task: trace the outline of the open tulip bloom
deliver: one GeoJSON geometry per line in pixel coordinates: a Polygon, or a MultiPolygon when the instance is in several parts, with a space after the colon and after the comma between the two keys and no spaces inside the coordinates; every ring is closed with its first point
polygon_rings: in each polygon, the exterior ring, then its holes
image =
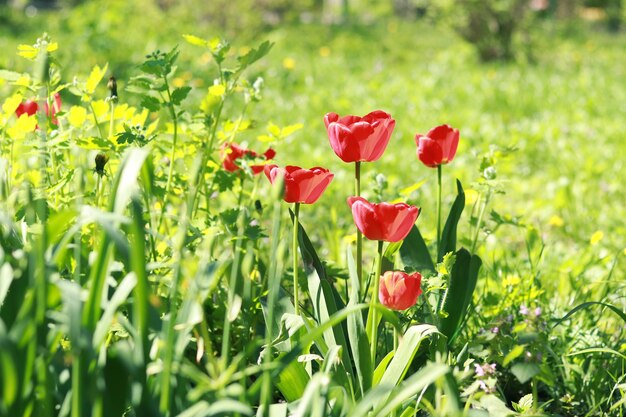
{"type": "Polygon", "coordinates": [[[320,167],[314,167],[309,169],[305,169],[295,166],[288,166],[281,168],[276,165],[273,164],[265,166],[264,171],[266,175],[272,184],[280,177],[284,177],[284,200],[289,203],[297,203],[312,204],[316,202],[332,180],[335,175],[328,170],[320,167]]]}
{"type": "Polygon", "coordinates": [[[283,177],[284,183],[284,194],[283,199],[289,203],[294,203],[294,212],[292,242],[293,264],[294,306],[295,314],[299,316],[298,275],[297,251],[298,239],[299,215],[300,204],[312,204],[317,201],[332,180],[334,176],[329,170],[319,167],[314,167],[310,169],[305,169],[295,166],[288,166],[281,168],[276,165],[267,165],[264,170],[266,175],[272,184],[277,180],[283,177]]]}
{"type": "Polygon", "coordinates": [[[332,149],[345,162],[370,162],[378,160],[384,153],[395,125],[395,121],[390,114],[380,110],[376,110],[362,117],[350,115],[342,117],[335,113],[329,113],[325,115],[324,120],[332,149]]]}
{"type": "Polygon", "coordinates": [[[353,217],[358,229],[370,240],[374,240],[390,242],[397,242],[404,239],[409,233],[419,214],[419,208],[403,203],[392,204],[388,203],[372,203],[361,197],[349,197],[347,201],[352,210],[353,217]]]}
{"type": "Polygon", "coordinates": [[[378,297],[381,273],[384,242],[398,242],[406,237],[415,223],[419,214],[419,208],[402,203],[393,204],[387,203],[372,203],[361,197],[349,197],[347,201],[352,210],[353,217],[358,229],[369,239],[378,241],[378,254],[377,258],[373,292],[370,301],[370,312],[368,316],[368,333],[370,344],[372,362],[376,361],[376,355],[378,316],[376,309],[376,301],[378,297]]]}
{"type": "MultiPolygon", "coordinates": [[[[237,160],[245,158],[260,158],[262,157],[266,160],[274,159],[275,151],[270,148],[264,153],[260,155],[254,151],[245,148],[233,142],[234,143],[225,143],[221,149],[222,165],[225,170],[229,172],[235,172],[241,169],[240,165],[237,164],[237,160]]],[[[253,174],[256,175],[264,171],[264,164],[254,164],[249,166],[253,174]]]]}
{"type": "Polygon", "coordinates": [[[459,130],[453,128],[446,124],[431,129],[426,135],[417,134],[415,140],[418,148],[417,154],[421,162],[427,166],[434,168],[442,164],[446,164],[452,161],[456,153],[459,140],[459,130]]]}
{"type": "MultiPolygon", "coordinates": [[[[375,110],[362,117],[351,115],[341,117],[337,114],[332,112],[325,115],[324,121],[332,148],[339,158],[348,163],[355,162],[355,195],[360,197],[360,162],[372,162],[378,160],[384,152],[388,144],[392,132],[395,126],[395,121],[390,114],[380,110],[375,110]]],[[[362,279],[362,233],[357,230],[357,275],[362,279]]]]}
{"type": "MultiPolygon", "coordinates": [[[[52,109],[50,110],[49,106],[47,102],[44,105],[44,110],[46,115],[50,117],[51,122],[56,125],[58,124],[56,113],[60,112],[62,103],[61,97],[59,93],[55,93],[53,97],[52,109]]],[[[39,109],[39,106],[36,101],[32,100],[27,100],[24,102],[19,104],[15,111],[16,116],[19,118],[21,115],[26,114],[29,116],[35,115],[39,109]]]]}
{"type": "Polygon", "coordinates": [[[405,310],[415,305],[418,297],[421,293],[421,288],[420,288],[422,276],[419,272],[410,274],[400,271],[387,271],[380,279],[380,285],[378,294],[379,300],[383,305],[391,309],[398,310],[405,310]]]}

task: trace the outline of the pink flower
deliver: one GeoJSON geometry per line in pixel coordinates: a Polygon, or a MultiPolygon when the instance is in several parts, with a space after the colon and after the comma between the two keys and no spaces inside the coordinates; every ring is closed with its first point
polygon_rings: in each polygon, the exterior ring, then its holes
{"type": "Polygon", "coordinates": [[[365,161],[370,162],[378,160],[382,155],[386,148],[395,125],[395,120],[391,118],[391,115],[378,109],[362,117],[350,115],[342,117],[335,113],[329,113],[325,115],[324,120],[327,130],[331,146],[335,153],[345,162],[365,161]]]}
{"type": "Polygon", "coordinates": [[[421,293],[421,288],[420,288],[422,276],[418,271],[410,275],[401,271],[388,271],[380,278],[379,295],[379,299],[382,304],[391,309],[398,310],[405,310],[415,305],[418,297],[421,293]]]}
{"type": "MultiPolygon", "coordinates": [[[[234,143],[226,143],[222,145],[221,149],[222,165],[226,171],[233,172],[237,171],[241,169],[237,163],[237,159],[241,159],[247,156],[251,158],[257,158],[261,156],[252,150],[244,148],[241,146],[233,142],[234,143]]],[[[249,165],[254,175],[261,173],[264,169],[264,165],[256,164],[258,165],[249,165]]],[[[262,155],[267,160],[274,158],[276,152],[270,148],[262,155]]]]}
{"type": "Polygon", "coordinates": [[[442,164],[446,164],[452,161],[456,153],[459,140],[459,131],[446,124],[433,128],[425,135],[417,134],[415,140],[418,147],[417,154],[421,162],[430,167],[436,167],[442,164]]]}
{"type": "Polygon", "coordinates": [[[349,197],[347,201],[352,210],[353,217],[358,229],[362,232],[364,236],[371,240],[381,240],[389,242],[397,242],[404,239],[409,233],[419,214],[419,208],[402,203],[393,204],[387,203],[372,203],[361,197],[349,197]]]}
{"type": "Polygon", "coordinates": [[[272,184],[274,183],[277,178],[284,177],[284,187],[285,189],[283,199],[289,203],[297,203],[312,204],[318,200],[321,195],[333,179],[334,175],[326,169],[319,167],[314,167],[310,169],[305,169],[295,166],[288,166],[281,168],[276,165],[267,165],[263,171],[272,184]]]}

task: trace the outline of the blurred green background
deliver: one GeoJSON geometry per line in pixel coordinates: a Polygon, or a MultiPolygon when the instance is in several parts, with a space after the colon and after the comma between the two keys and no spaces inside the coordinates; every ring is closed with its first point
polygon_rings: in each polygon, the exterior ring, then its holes
{"type": "MultiPolygon", "coordinates": [[[[20,43],[31,44],[45,31],[61,46],[57,54],[65,83],[105,62],[119,81],[122,100],[138,104],[137,98],[123,92],[125,84],[147,52],[181,46],[178,83],[196,87],[186,105],[197,105],[217,74],[208,57],[184,41],[181,34],[192,34],[205,38],[219,36],[229,40],[238,51],[267,38],[276,43],[272,51],[255,70],[264,80],[264,98],[250,113],[257,126],[240,138],[256,148],[264,146],[257,141],[269,121],[281,126],[302,123],[304,128],[276,146],[280,164],[325,165],[337,173],[338,182],[323,199],[328,204],[344,199],[350,188],[350,171],[330,152],[322,119],[325,112],[363,114],[378,108],[389,111],[398,122],[388,151],[378,163],[366,166],[363,174],[374,182],[377,173],[380,198],[396,199],[404,189],[425,180],[425,185],[404,197],[421,206],[434,205],[435,175],[421,166],[415,157],[414,135],[444,122],[460,128],[462,140],[457,158],[446,170],[449,199],[453,193],[453,176],[461,178],[466,188],[478,190],[482,158],[495,167],[499,189],[506,193],[493,198],[492,228],[514,224],[535,227],[555,247],[555,270],[589,250],[592,234],[601,258],[624,250],[626,230],[623,181],[626,175],[623,125],[626,113],[626,37],[622,23],[626,15],[620,0],[487,0],[382,0],[227,0],[47,1],[4,1],[0,7],[0,67],[15,71],[30,71],[29,63],[14,52],[20,43]]],[[[512,226],[509,233],[495,234],[489,240],[495,251],[503,238],[510,245],[524,245],[518,229],[512,226]]],[[[423,210],[423,223],[432,224],[434,210],[423,210]]],[[[340,206],[341,218],[349,219],[346,207],[340,206]]],[[[10,87],[4,84],[0,91],[6,97],[10,87]]]]}

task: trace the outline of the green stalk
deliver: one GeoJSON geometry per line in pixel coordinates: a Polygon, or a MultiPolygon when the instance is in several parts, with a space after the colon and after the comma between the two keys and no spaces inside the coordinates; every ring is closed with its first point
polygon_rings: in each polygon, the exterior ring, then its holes
{"type": "Polygon", "coordinates": [[[299,217],[300,203],[296,202],[294,205],[294,218],[292,240],[292,250],[293,266],[294,306],[296,315],[300,315],[299,306],[299,300],[298,277],[298,259],[297,257],[298,241],[299,217]]]}
{"type": "MultiPolygon", "coordinates": [[[[365,287],[363,280],[362,271],[362,253],[363,239],[363,235],[357,227],[357,248],[356,259],[357,275],[360,283],[360,287],[363,288],[365,287]]],[[[361,188],[360,184],[361,176],[361,162],[356,160],[355,165],[355,194],[357,197],[360,196],[360,192],[361,188]]]]}
{"type": "Polygon", "coordinates": [[[283,244],[281,241],[281,195],[283,184],[282,183],[274,185],[272,192],[273,196],[273,220],[271,238],[271,253],[267,283],[267,313],[265,341],[266,349],[267,354],[263,355],[264,365],[263,382],[261,390],[261,407],[263,411],[263,417],[270,417],[270,412],[269,408],[272,401],[272,371],[270,366],[273,360],[273,341],[275,337],[272,325],[274,321],[275,306],[280,289],[280,283],[282,272],[282,266],[283,244]]]}
{"type": "Polygon", "coordinates": [[[223,335],[222,340],[221,358],[225,368],[228,366],[230,345],[230,341],[231,321],[229,317],[230,311],[234,302],[235,296],[235,291],[238,275],[242,241],[245,229],[242,202],[244,190],[245,175],[240,175],[240,193],[238,199],[238,204],[239,212],[237,222],[238,233],[237,237],[233,243],[233,263],[231,269],[230,281],[229,281],[227,309],[224,319],[223,335]]]}
{"type": "Polygon", "coordinates": [[[436,256],[439,261],[439,253],[441,245],[441,217],[442,195],[442,166],[440,163],[437,167],[438,186],[437,205],[437,249],[436,256]]]}
{"type": "Polygon", "coordinates": [[[539,408],[538,401],[538,383],[537,379],[533,377],[532,380],[532,410],[536,412],[539,408]]]}
{"type": "Polygon", "coordinates": [[[94,123],[98,131],[100,139],[104,140],[104,137],[96,115],[95,110],[91,101],[90,100],[89,104],[92,115],[94,119],[94,123]]]}
{"type": "Polygon", "coordinates": [[[471,253],[474,253],[477,243],[479,235],[481,225],[486,208],[489,203],[491,196],[491,189],[490,189],[487,194],[485,201],[481,208],[477,222],[474,236],[473,241],[471,248],[471,253]]]}
{"type": "Polygon", "coordinates": [[[378,313],[375,307],[377,304],[382,267],[383,247],[384,241],[380,240],[378,242],[378,254],[376,262],[376,274],[374,278],[374,286],[370,301],[370,309],[372,312],[371,319],[372,317],[371,334],[371,350],[372,364],[375,368],[376,362],[376,358],[378,327],[378,313]]]}
{"type": "Polygon", "coordinates": [[[159,230],[162,224],[166,209],[169,192],[173,174],[174,162],[178,138],[178,120],[174,106],[171,99],[171,92],[167,78],[167,74],[162,74],[167,95],[167,104],[173,124],[174,129],[173,136],[172,145],[170,153],[170,157],[168,174],[161,213],[157,230],[159,230]]]}
{"type": "Polygon", "coordinates": [[[110,100],[110,114],[109,133],[109,139],[112,143],[113,138],[114,128],[114,118],[115,104],[114,100],[110,100]]]}

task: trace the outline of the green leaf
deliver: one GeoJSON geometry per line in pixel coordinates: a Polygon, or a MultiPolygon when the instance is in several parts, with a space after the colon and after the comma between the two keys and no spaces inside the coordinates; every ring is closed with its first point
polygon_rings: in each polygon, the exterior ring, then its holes
{"type": "Polygon", "coordinates": [[[176,88],[171,94],[171,100],[172,104],[176,105],[180,105],[181,102],[185,99],[192,88],[190,87],[179,87],[181,88],[176,88]]]}
{"type": "MultiPolygon", "coordinates": [[[[313,305],[316,319],[319,325],[326,321],[334,314],[344,308],[344,303],[332,282],[327,276],[325,269],[312,244],[306,232],[300,223],[298,225],[298,241],[302,258],[308,278],[309,295],[313,305]]],[[[324,333],[324,338],[328,347],[331,348],[335,346],[348,346],[346,333],[347,329],[343,323],[330,329],[324,333]]],[[[352,364],[348,349],[344,349],[342,353],[342,362],[346,370],[352,370],[352,364]]],[[[292,221],[295,221],[293,212],[289,210],[292,221]]]]}
{"type": "Polygon", "coordinates": [[[24,75],[21,73],[16,72],[2,69],[0,69],[0,78],[9,82],[14,82],[24,75]]]}
{"type": "Polygon", "coordinates": [[[494,395],[488,394],[490,395],[484,395],[480,400],[480,406],[488,411],[490,417],[507,417],[511,415],[516,415],[513,411],[508,408],[504,402],[494,395]]]}
{"type": "Polygon", "coordinates": [[[142,97],[141,106],[148,109],[150,111],[155,112],[160,110],[162,104],[160,100],[156,98],[151,96],[146,95],[142,97]]]}
{"type": "Polygon", "coordinates": [[[465,206],[465,194],[461,182],[457,179],[457,196],[452,206],[444,227],[441,238],[441,243],[438,255],[438,262],[442,261],[445,254],[456,251],[457,229],[458,223],[465,206]]]}
{"type": "Polygon", "coordinates": [[[420,233],[418,228],[414,225],[400,248],[400,255],[404,265],[418,271],[422,272],[435,273],[435,266],[429,253],[428,248],[423,238],[420,233]]]}
{"type": "Polygon", "coordinates": [[[626,355],[623,354],[613,349],[609,348],[598,347],[596,348],[591,348],[585,349],[567,354],[566,356],[572,356],[590,353],[608,353],[619,357],[624,360],[626,360],[626,355]]]}
{"type": "Polygon", "coordinates": [[[400,241],[398,242],[390,243],[385,251],[383,255],[381,273],[383,274],[387,271],[394,270],[394,259],[396,254],[400,249],[404,241],[400,241]]]}
{"type": "Polygon", "coordinates": [[[182,34],[183,38],[189,43],[196,46],[207,47],[208,45],[208,41],[204,39],[198,37],[194,35],[186,34],[182,34]]]}
{"type": "Polygon", "coordinates": [[[365,417],[369,415],[371,410],[375,407],[380,411],[377,415],[387,416],[391,413],[383,414],[388,411],[383,408],[397,403],[401,403],[416,395],[450,371],[448,366],[440,364],[431,363],[407,379],[401,386],[396,388],[394,385],[380,384],[371,389],[365,397],[358,402],[348,417],[365,417]]]}
{"type": "Polygon", "coordinates": [[[516,345],[505,357],[502,364],[504,366],[506,366],[521,355],[523,354],[525,347],[524,345],[516,345]]]}
{"type": "Polygon", "coordinates": [[[94,93],[97,86],[100,82],[104,76],[108,68],[108,64],[105,64],[105,66],[101,68],[97,65],[93,68],[87,80],[85,90],[90,95],[94,93]]]}
{"type": "Polygon", "coordinates": [[[268,41],[263,41],[257,48],[253,48],[244,55],[238,57],[239,65],[238,72],[241,72],[252,64],[268,54],[274,44],[268,41]]]}
{"type": "MultiPolygon", "coordinates": [[[[348,337],[353,360],[356,368],[360,391],[362,397],[372,387],[372,364],[370,352],[370,347],[364,325],[362,315],[355,314],[348,317],[347,321],[348,333],[348,337]]],[[[355,262],[349,245],[347,248],[347,262],[351,285],[351,291],[349,305],[357,305],[359,300],[360,285],[355,262]]]]}
{"type": "Polygon", "coordinates": [[[280,373],[276,382],[277,387],[288,402],[292,402],[301,398],[305,390],[310,378],[302,363],[297,361],[291,361],[287,367],[280,373]]]}
{"type": "Polygon", "coordinates": [[[596,301],[589,301],[591,302],[586,302],[579,305],[575,307],[571,310],[563,317],[557,320],[553,327],[557,326],[577,312],[588,307],[595,305],[600,305],[609,309],[619,316],[626,324],[626,313],[620,309],[610,304],[605,303],[596,301]]]}
{"type": "Polygon", "coordinates": [[[463,248],[456,252],[456,260],[450,276],[450,281],[448,289],[445,295],[443,310],[448,314],[441,319],[440,330],[448,339],[448,344],[452,343],[455,338],[461,330],[460,326],[462,322],[472,298],[473,293],[477,282],[478,273],[482,263],[481,259],[476,255],[472,255],[465,249],[463,248]]]}
{"type": "Polygon", "coordinates": [[[541,369],[536,363],[529,363],[521,362],[513,365],[510,369],[513,374],[518,380],[520,383],[524,384],[535,376],[539,374],[541,369]]]}
{"type": "Polygon", "coordinates": [[[380,385],[388,385],[395,386],[403,379],[407,371],[422,342],[433,334],[438,334],[439,330],[435,326],[427,324],[413,325],[406,331],[402,339],[394,356],[382,377],[380,381],[380,385]]]}

